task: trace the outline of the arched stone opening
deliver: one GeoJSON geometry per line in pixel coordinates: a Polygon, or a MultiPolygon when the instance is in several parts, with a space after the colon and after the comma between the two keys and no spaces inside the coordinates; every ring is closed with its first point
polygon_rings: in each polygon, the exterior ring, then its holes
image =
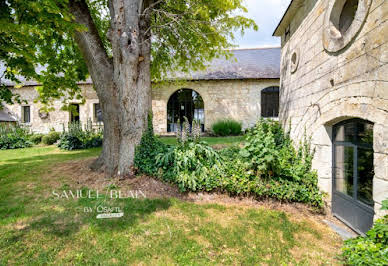
{"type": "Polygon", "coordinates": [[[205,119],[205,112],[203,99],[199,93],[191,89],[180,89],[172,94],[168,100],[167,109],[167,132],[176,132],[178,127],[178,121],[183,122],[186,116],[191,126],[194,120],[200,121],[202,131],[204,131],[205,119]]]}
{"type": "Polygon", "coordinates": [[[333,143],[332,193],[332,210],[334,215],[348,224],[355,230],[363,234],[370,229],[373,224],[374,210],[373,190],[374,168],[373,129],[373,123],[369,121],[356,118],[352,118],[338,123],[333,126],[333,133],[332,137],[333,143]]]}

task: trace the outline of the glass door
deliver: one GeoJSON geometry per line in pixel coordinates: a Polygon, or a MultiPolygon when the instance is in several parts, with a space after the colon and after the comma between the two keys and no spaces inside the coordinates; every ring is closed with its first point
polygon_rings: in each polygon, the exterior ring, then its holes
{"type": "Polygon", "coordinates": [[[332,204],[333,214],[343,221],[359,233],[364,233],[369,230],[373,223],[374,210],[373,209],[374,204],[373,197],[373,182],[374,170],[373,157],[373,124],[367,121],[359,119],[350,119],[342,122],[334,126],[333,131],[333,193],[332,204]]]}

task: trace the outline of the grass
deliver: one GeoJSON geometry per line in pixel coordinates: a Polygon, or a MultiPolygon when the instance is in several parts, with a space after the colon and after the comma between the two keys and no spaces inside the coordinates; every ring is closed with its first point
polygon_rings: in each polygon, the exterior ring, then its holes
{"type": "Polygon", "coordinates": [[[216,204],[199,204],[171,198],[157,199],[126,199],[114,200],[107,198],[70,200],[53,197],[52,191],[73,190],[80,189],[70,182],[65,172],[54,179],[49,175],[60,163],[71,160],[80,160],[98,155],[100,149],[65,152],[51,146],[14,150],[0,151],[0,265],[83,264],[121,265],[134,264],[163,265],[179,264],[183,265],[236,264],[266,264],[271,265],[294,264],[316,264],[335,263],[334,256],[335,244],[329,233],[306,218],[296,219],[285,212],[244,206],[232,206],[216,204]],[[124,217],[117,219],[96,219],[96,206],[118,207],[125,213],[124,217]],[[94,212],[83,212],[90,207],[94,212]]]}
{"type": "MultiPolygon", "coordinates": [[[[227,146],[230,145],[239,144],[243,142],[244,140],[244,136],[231,136],[227,137],[202,137],[201,140],[206,142],[210,145],[223,145],[227,146]]],[[[161,141],[166,144],[173,145],[174,145],[178,142],[177,141],[175,137],[160,137],[161,141]]]]}

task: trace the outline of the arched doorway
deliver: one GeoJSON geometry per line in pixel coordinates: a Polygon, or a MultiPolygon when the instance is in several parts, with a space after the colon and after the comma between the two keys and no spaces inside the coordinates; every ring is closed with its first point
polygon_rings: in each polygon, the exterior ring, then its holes
{"type": "Polygon", "coordinates": [[[332,204],[333,214],[346,223],[359,233],[364,233],[368,231],[373,224],[374,209],[373,192],[374,163],[373,160],[374,155],[373,146],[373,123],[360,119],[351,119],[336,124],[333,128],[333,193],[332,204]]]}
{"type": "Polygon", "coordinates": [[[194,120],[200,121],[202,131],[204,131],[204,103],[202,98],[199,93],[193,90],[189,89],[180,89],[170,96],[167,106],[167,132],[176,132],[178,120],[182,122],[186,116],[191,126],[194,120]]]}

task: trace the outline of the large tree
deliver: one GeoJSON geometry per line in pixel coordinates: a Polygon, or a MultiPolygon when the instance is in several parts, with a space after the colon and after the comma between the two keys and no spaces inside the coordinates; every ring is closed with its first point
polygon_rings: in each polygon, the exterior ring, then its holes
{"type": "MultiPolygon", "coordinates": [[[[207,61],[218,56],[229,55],[225,49],[231,47],[230,40],[234,39],[233,32],[251,27],[257,27],[253,21],[236,14],[241,11],[246,11],[240,0],[4,0],[0,0],[0,59],[5,65],[5,71],[1,77],[20,84],[20,75],[37,81],[42,85],[37,88],[40,96],[38,100],[49,106],[51,99],[63,98],[65,104],[68,99],[81,97],[78,82],[90,75],[102,108],[104,127],[104,139],[102,152],[91,168],[104,170],[108,175],[131,176],[135,147],[140,141],[147,124],[147,115],[151,108],[151,80],[160,81],[168,72],[193,70],[203,68],[207,61]]],[[[0,88],[0,100],[10,103],[21,100],[14,91],[4,84],[0,88]]]]}

